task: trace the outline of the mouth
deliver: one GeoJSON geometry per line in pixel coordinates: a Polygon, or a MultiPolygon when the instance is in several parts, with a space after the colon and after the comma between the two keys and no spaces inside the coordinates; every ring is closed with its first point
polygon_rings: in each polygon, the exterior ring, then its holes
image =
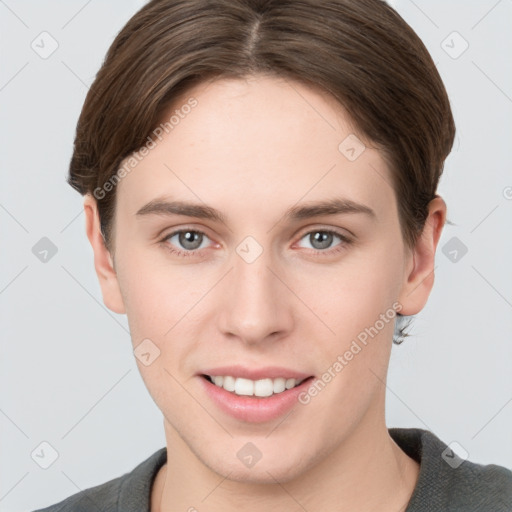
{"type": "MultiPolygon", "coordinates": [[[[225,375],[198,374],[199,381],[206,398],[221,412],[240,422],[257,424],[272,421],[284,416],[300,403],[300,397],[307,389],[315,377],[311,376],[297,378],[287,377],[265,378],[254,381],[250,379],[225,375]]],[[[303,409],[297,414],[304,414],[303,409]]]]}
{"type": "Polygon", "coordinates": [[[227,375],[220,375],[214,376],[201,373],[201,377],[216,386],[236,395],[240,396],[258,398],[265,398],[284,393],[301,385],[304,381],[312,379],[313,376],[302,378],[286,378],[282,377],[272,378],[266,378],[255,380],[227,375]]]}

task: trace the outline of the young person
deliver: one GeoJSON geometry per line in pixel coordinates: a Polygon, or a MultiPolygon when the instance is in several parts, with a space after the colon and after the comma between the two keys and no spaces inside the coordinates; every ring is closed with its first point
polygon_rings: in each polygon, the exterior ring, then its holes
{"type": "Polygon", "coordinates": [[[482,465],[461,459],[433,433],[419,428],[387,428],[385,422],[385,384],[392,344],[405,336],[401,320],[422,310],[432,289],[435,251],[446,219],[446,204],[436,191],[445,160],[453,145],[455,128],[447,94],[434,64],[421,40],[394,10],[381,0],[152,0],[130,20],[115,39],[88,94],[77,127],[68,183],[85,196],[86,232],[94,252],[94,264],[107,308],[127,315],[137,363],[146,386],[164,416],[166,445],[130,472],[72,496],[44,511],[282,511],[512,511],[512,471],[497,465],[482,465]]]}

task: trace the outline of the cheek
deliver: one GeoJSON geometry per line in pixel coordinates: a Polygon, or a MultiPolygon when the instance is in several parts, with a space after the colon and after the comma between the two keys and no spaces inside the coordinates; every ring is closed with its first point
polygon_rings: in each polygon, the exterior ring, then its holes
{"type": "Polygon", "coordinates": [[[323,362],[318,366],[324,373],[317,376],[319,381],[312,395],[304,397],[304,401],[311,400],[312,407],[330,412],[323,435],[327,432],[345,432],[359,421],[374,401],[382,399],[391,349],[397,309],[396,298],[399,287],[400,263],[396,255],[392,254],[385,245],[374,244],[372,248],[346,260],[322,280],[304,277],[301,285],[306,303],[319,305],[316,313],[335,334],[326,330],[327,336],[317,337],[321,343],[321,353],[317,353],[317,361],[323,362]]]}
{"type": "Polygon", "coordinates": [[[162,337],[184,315],[197,299],[197,280],[199,276],[193,277],[190,271],[186,271],[178,265],[166,263],[159,250],[145,251],[133,250],[119,262],[118,278],[125,305],[131,332],[134,338],[147,337],[162,337]]]}
{"type": "Polygon", "coordinates": [[[206,270],[200,270],[194,264],[186,265],[170,264],[163,255],[155,251],[133,251],[119,263],[118,277],[125,303],[132,343],[137,358],[138,351],[157,355],[150,366],[143,365],[144,361],[137,360],[140,372],[149,389],[155,391],[165,383],[164,387],[171,393],[174,388],[172,376],[191,375],[196,369],[192,367],[193,354],[200,351],[201,337],[197,331],[203,309],[209,305],[207,294],[219,277],[206,270]]]}
{"type": "Polygon", "coordinates": [[[186,333],[188,317],[187,313],[198,299],[193,291],[193,283],[179,272],[179,266],[167,266],[163,268],[155,261],[149,261],[147,257],[139,257],[135,251],[119,265],[118,277],[125,302],[127,315],[134,354],[139,371],[150,394],[162,411],[166,411],[166,404],[176,404],[180,407],[186,407],[187,401],[180,383],[185,384],[182,374],[187,374],[189,354],[196,349],[195,340],[188,339],[186,333]]]}
{"type": "MultiPolygon", "coordinates": [[[[393,318],[393,305],[399,293],[402,263],[399,252],[393,245],[392,241],[382,240],[349,253],[335,265],[320,265],[299,269],[294,273],[297,286],[297,293],[325,324],[330,330],[325,329],[326,334],[339,341],[338,348],[375,323],[386,312],[393,318]]],[[[385,327],[379,326],[387,334],[393,331],[390,321],[385,327]]]]}

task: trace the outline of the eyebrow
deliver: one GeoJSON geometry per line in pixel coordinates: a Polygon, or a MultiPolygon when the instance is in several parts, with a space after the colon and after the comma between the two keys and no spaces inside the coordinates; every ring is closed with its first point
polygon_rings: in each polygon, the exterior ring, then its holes
{"type": "MultiPolygon", "coordinates": [[[[369,207],[345,198],[337,198],[316,202],[312,202],[289,208],[285,213],[282,218],[289,221],[296,221],[310,218],[320,216],[344,214],[353,214],[358,213],[367,215],[374,220],[377,218],[376,213],[369,207]]],[[[193,217],[214,221],[226,224],[226,217],[218,210],[210,206],[182,201],[170,201],[158,198],[151,201],[145,205],[136,212],[136,216],[142,217],[148,215],[163,215],[167,216],[178,215],[193,217]]]]}

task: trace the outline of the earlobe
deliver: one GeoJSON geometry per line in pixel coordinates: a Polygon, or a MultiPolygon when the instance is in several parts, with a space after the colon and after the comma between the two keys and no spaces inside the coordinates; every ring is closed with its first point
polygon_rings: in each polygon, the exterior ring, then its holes
{"type": "Polygon", "coordinates": [[[104,303],[110,310],[119,314],[126,313],[112,256],[105,246],[105,242],[101,231],[99,217],[96,200],[88,193],[84,200],[84,207],[86,227],[86,233],[93,250],[94,256],[94,265],[101,289],[104,303]]]}
{"type": "Polygon", "coordinates": [[[436,196],[429,204],[429,212],[423,229],[410,256],[409,262],[404,277],[404,281],[399,299],[402,308],[399,313],[406,316],[418,314],[424,307],[428,299],[434,283],[435,252],[446,220],[446,204],[440,196],[436,196]]]}

